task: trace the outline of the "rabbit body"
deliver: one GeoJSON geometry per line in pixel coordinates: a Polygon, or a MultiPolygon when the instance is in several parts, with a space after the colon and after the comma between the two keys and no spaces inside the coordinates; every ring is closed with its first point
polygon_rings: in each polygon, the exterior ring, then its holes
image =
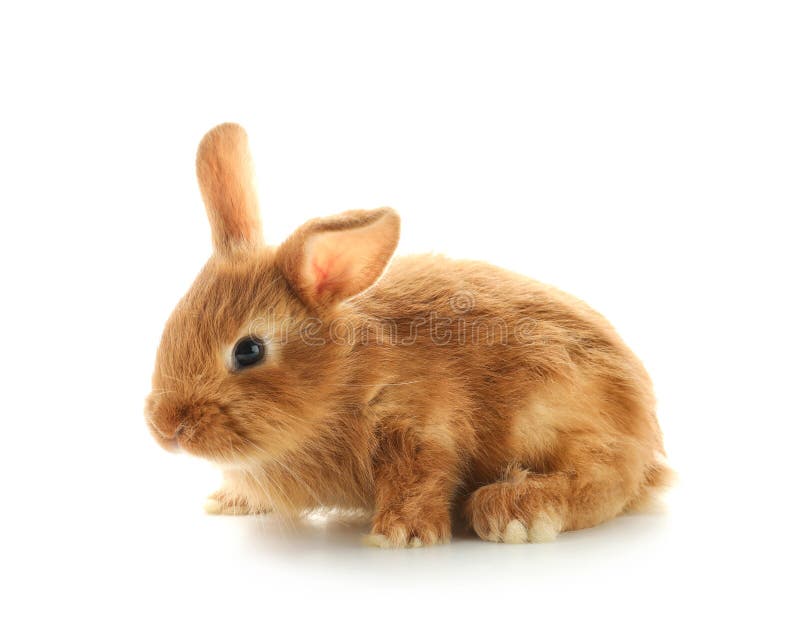
{"type": "Polygon", "coordinates": [[[594,526],[642,503],[669,478],[649,375],[606,320],[583,303],[556,289],[487,264],[429,256],[400,257],[386,267],[397,243],[400,222],[394,210],[356,211],[308,222],[276,249],[262,244],[244,132],[228,123],[208,133],[198,152],[198,175],[211,222],[216,251],[166,324],[145,414],[154,437],[167,449],[181,449],[217,462],[223,470],[224,486],[209,499],[209,512],[298,514],[318,508],[366,509],[374,515],[370,542],[379,546],[413,546],[447,542],[454,519],[463,519],[482,539],[507,542],[548,541],[562,531],[594,526]],[[262,361],[250,368],[232,368],[231,354],[242,339],[253,338],[267,350],[262,361]]]}

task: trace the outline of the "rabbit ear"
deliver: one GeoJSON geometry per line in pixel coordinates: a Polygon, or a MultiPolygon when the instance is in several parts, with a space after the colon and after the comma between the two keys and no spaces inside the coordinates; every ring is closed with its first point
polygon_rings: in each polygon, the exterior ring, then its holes
{"type": "Polygon", "coordinates": [[[384,270],[396,247],[399,237],[400,218],[392,208],[380,208],[372,211],[352,211],[329,217],[312,220],[300,228],[282,244],[277,253],[278,264],[296,292],[311,306],[321,306],[341,301],[362,292],[374,283],[384,270]]]}
{"type": "Polygon", "coordinates": [[[199,144],[196,161],[197,177],[211,227],[214,250],[220,253],[229,253],[238,249],[256,246],[262,243],[261,227],[256,193],[253,181],[252,159],[249,151],[246,132],[238,124],[226,123],[213,128],[205,135],[199,144]]]}

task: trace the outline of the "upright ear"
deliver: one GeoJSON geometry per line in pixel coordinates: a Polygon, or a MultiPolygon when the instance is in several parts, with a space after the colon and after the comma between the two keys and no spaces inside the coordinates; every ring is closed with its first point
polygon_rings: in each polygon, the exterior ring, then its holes
{"type": "Polygon", "coordinates": [[[214,250],[220,253],[230,253],[238,249],[260,245],[262,241],[261,227],[256,193],[253,180],[253,168],[246,134],[243,128],[234,123],[225,123],[214,128],[205,135],[199,144],[196,161],[197,177],[211,227],[214,250]]]}
{"type": "Polygon", "coordinates": [[[324,306],[344,300],[365,290],[375,282],[384,270],[396,247],[399,237],[400,218],[392,208],[380,208],[369,211],[351,211],[329,217],[312,220],[301,227],[280,246],[277,253],[277,262],[292,286],[305,302],[311,306],[324,306]]]}

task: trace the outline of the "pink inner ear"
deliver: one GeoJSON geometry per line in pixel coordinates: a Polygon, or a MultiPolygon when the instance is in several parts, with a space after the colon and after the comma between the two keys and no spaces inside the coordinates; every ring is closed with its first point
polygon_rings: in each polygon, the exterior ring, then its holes
{"type": "Polygon", "coordinates": [[[372,222],[355,228],[323,230],[313,233],[306,238],[302,248],[302,256],[299,282],[302,290],[313,302],[340,301],[360,293],[378,278],[390,256],[397,239],[397,225],[396,216],[384,215],[372,222]]]}
{"type": "Polygon", "coordinates": [[[336,269],[337,262],[341,259],[334,252],[326,250],[320,250],[324,252],[311,260],[311,268],[313,279],[313,285],[315,292],[318,296],[335,284],[337,278],[340,277],[341,271],[337,272],[336,269]]]}
{"type": "Polygon", "coordinates": [[[329,276],[329,269],[321,265],[316,259],[311,262],[311,267],[313,274],[315,294],[319,295],[324,290],[329,276]]]}

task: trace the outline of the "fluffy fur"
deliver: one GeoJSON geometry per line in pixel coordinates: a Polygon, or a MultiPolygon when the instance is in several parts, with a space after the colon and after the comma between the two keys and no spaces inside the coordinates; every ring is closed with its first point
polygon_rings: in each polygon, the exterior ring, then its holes
{"type": "Polygon", "coordinates": [[[308,222],[277,248],[263,246],[246,136],[240,127],[227,123],[210,131],[200,144],[196,168],[210,221],[215,252],[165,325],[145,415],[155,439],[169,450],[181,449],[220,464],[225,482],[207,503],[210,513],[300,513],[319,508],[358,508],[374,514],[370,543],[382,546],[416,546],[447,542],[454,518],[463,518],[482,539],[512,543],[551,540],[560,532],[593,526],[639,504],[668,478],[649,375],[606,320],[580,301],[556,289],[486,264],[428,256],[398,258],[385,270],[399,237],[399,218],[393,210],[356,211],[308,222]],[[231,368],[231,350],[239,338],[254,333],[266,340],[269,349],[264,363],[237,371],[231,368]]]}

